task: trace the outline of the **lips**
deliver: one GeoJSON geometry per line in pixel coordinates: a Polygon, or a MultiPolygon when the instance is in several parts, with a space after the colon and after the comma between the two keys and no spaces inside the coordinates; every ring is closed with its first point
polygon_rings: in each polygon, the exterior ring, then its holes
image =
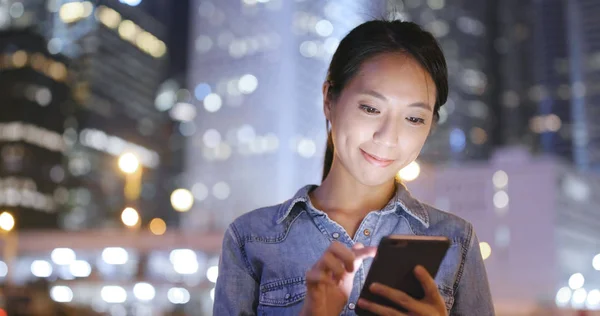
{"type": "Polygon", "coordinates": [[[379,157],[368,153],[361,149],[360,151],[365,159],[366,160],[373,165],[383,168],[388,166],[394,162],[394,160],[391,160],[379,157]]]}

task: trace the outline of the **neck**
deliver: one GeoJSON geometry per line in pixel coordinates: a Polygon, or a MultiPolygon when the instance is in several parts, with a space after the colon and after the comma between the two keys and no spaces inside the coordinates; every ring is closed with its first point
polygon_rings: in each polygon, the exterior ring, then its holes
{"type": "Polygon", "coordinates": [[[319,209],[327,213],[335,212],[338,213],[355,214],[361,216],[371,211],[382,209],[395,194],[396,188],[394,180],[385,183],[377,186],[369,186],[362,184],[355,180],[353,176],[347,172],[347,170],[338,164],[334,160],[330,172],[321,185],[312,192],[311,197],[312,203],[319,209]]]}

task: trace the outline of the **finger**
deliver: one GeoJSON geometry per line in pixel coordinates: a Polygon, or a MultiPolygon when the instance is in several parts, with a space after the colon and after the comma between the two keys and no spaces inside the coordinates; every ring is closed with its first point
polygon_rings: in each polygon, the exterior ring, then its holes
{"type": "Polygon", "coordinates": [[[434,315],[435,311],[431,306],[421,301],[417,300],[405,293],[396,289],[387,286],[379,283],[374,283],[368,288],[371,292],[380,296],[386,298],[395,303],[403,307],[409,311],[418,315],[434,315]]]}
{"type": "MultiPolygon", "coordinates": [[[[356,273],[362,264],[363,258],[357,257],[355,256],[354,262],[354,266],[353,273],[356,273]]],[[[361,243],[356,243],[352,246],[352,250],[354,254],[356,251],[357,250],[363,249],[366,247],[361,243]]]]}
{"type": "Polygon", "coordinates": [[[324,272],[331,272],[335,280],[339,280],[346,272],[342,262],[330,252],[326,252],[316,264],[316,268],[324,272]]]}
{"type": "Polygon", "coordinates": [[[417,265],[414,270],[415,275],[421,284],[424,290],[425,296],[429,298],[435,299],[437,301],[441,301],[442,299],[439,292],[437,285],[434,280],[429,273],[423,266],[417,265]]]}
{"type": "Polygon", "coordinates": [[[325,272],[325,271],[314,269],[310,269],[306,274],[306,280],[308,285],[327,284],[335,285],[335,281],[332,278],[330,274],[325,272]]]}
{"type": "Polygon", "coordinates": [[[408,316],[408,314],[406,314],[391,308],[377,304],[361,298],[358,302],[358,306],[365,310],[369,311],[377,315],[388,316],[408,316]]]}
{"type": "Polygon", "coordinates": [[[373,257],[376,255],[377,251],[377,247],[370,246],[368,247],[363,247],[365,246],[358,248],[353,248],[352,251],[355,257],[355,259],[359,260],[363,260],[366,258],[373,257]]]}
{"type": "Polygon", "coordinates": [[[343,265],[348,272],[352,272],[354,269],[354,264],[355,256],[352,250],[351,250],[343,244],[339,242],[334,241],[328,249],[328,252],[331,252],[337,258],[342,261],[343,265]]]}

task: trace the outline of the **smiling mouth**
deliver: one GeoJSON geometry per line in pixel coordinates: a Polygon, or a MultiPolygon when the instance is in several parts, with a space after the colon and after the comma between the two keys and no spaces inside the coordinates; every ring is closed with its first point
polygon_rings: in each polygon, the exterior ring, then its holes
{"type": "Polygon", "coordinates": [[[361,153],[362,153],[364,158],[370,163],[378,167],[386,167],[393,163],[395,161],[393,160],[383,158],[373,155],[370,154],[361,149],[361,153]]]}

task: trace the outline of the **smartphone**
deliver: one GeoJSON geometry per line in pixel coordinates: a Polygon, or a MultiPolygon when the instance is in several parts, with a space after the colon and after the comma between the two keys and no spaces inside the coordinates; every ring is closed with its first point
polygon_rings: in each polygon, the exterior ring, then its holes
{"type": "MultiPolygon", "coordinates": [[[[372,283],[380,283],[404,292],[416,299],[423,299],[424,291],[420,283],[414,274],[414,270],[417,265],[422,265],[434,279],[450,245],[450,241],[447,237],[439,236],[390,235],[383,238],[378,247],[377,253],[373,261],[359,297],[375,303],[394,308],[399,311],[406,312],[404,308],[391,301],[372,293],[369,288],[372,283]]],[[[357,306],[355,311],[359,315],[375,315],[370,312],[363,310],[357,306]]]]}

